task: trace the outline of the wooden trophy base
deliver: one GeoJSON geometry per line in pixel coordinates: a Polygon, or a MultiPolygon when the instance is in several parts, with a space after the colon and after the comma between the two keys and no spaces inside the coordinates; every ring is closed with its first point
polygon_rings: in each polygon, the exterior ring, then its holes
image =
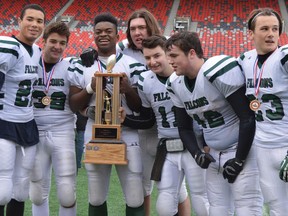
{"type": "Polygon", "coordinates": [[[93,140],[86,144],[85,151],[85,156],[84,163],[103,164],[112,164],[123,165],[127,165],[128,163],[126,156],[126,144],[124,143],[113,143],[97,142],[93,142],[93,140]]]}

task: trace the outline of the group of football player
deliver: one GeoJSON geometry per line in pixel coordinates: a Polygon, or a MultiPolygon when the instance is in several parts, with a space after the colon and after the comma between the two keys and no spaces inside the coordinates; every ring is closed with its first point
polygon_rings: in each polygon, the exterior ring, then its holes
{"type": "MultiPolygon", "coordinates": [[[[4,216],[6,207],[6,216],[24,216],[24,200],[31,199],[33,216],[49,216],[49,198],[52,168],[55,176],[60,216],[72,216],[77,214],[76,193],[76,182],[77,170],[81,165],[79,157],[76,164],[75,135],[75,113],[88,118],[85,134],[85,144],[92,138],[92,125],[95,121],[95,93],[96,83],[94,75],[96,71],[106,73],[108,57],[115,55],[116,62],[112,73],[123,73],[120,84],[121,106],[118,116],[121,120],[121,136],[127,147],[128,165],[115,165],[125,199],[127,216],[150,216],[150,198],[154,181],[158,190],[156,205],[157,214],[161,216],[190,216],[193,209],[196,215],[257,215],[261,216],[264,202],[269,207],[270,215],[283,216],[288,212],[288,139],[286,131],[288,120],[288,96],[286,84],[288,80],[288,45],[280,46],[279,40],[283,27],[282,17],[271,8],[253,9],[248,18],[249,39],[254,42],[256,48],[241,54],[238,58],[222,55],[205,57],[198,34],[186,31],[176,32],[169,37],[163,37],[155,16],[145,9],[136,10],[128,18],[127,39],[119,42],[117,19],[110,13],[102,13],[96,16],[93,23],[95,48],[88,48],[78,57],[62,58],[70,37],[69,27],[64,22],[53,22],[45,28],[46,14],[42,7],[35,4],[29,4],[22,9],[19,20],[20,33],[12,37],[0,36],[0,216],[4,216]],[[42,50],[34,43],[43,34],[43,46],[42,50]],[[190,187],[188,196],[186,184],[190,187]]],[[[108,216],[107,200],[112,165],[84,163],[88,178],[89,216],[108,216]]],[[[107,95],[112,95],[113,80],[107,79],[103,88],[107,95]]],[[[80,145],[80,157],[83,149],[80,145]]]]}

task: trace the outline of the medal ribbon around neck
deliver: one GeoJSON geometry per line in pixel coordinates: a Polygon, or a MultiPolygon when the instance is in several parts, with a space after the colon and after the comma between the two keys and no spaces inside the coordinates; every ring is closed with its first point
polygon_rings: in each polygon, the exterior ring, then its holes
{"type": "Polygon", "coordinates": [[[258,71],[257,67],[258,61],[258,57],[255,61],[254,66],[253,75],[255,90],[255,94],[256,98],[257,98],[259,91],[261,80],[263,73],[266,61],[262,64],[259,75],[258,76],[257,78],[257,73],[258,75],[257,71],[258,71]]]}
{"type": "Polygon", "coordinates": [[[46,95],[48,93],[50,86],[50,82],[55,71],[55,68],[58,62],[60,62],[62,59],[61,57],[59,60],[52,68],[48,75],[48,78],[47,75],[45,67],[44,58],[43,56],[42,59],[42,69],[43,77],[43,81],[45,88],[46,95]]]}
{"type": "Polygon", "coordinates": [[[103,73],[102,67],[100,63],[100,62],[99,58],[97,61],[98,65],[98,68],[99,72],[103,73]]]}

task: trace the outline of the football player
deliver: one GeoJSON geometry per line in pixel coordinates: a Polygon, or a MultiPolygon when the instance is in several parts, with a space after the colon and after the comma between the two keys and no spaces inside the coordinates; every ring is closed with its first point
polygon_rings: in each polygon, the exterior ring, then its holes
{"type": "Polygon", "coordinates": [[[0,156],[1,160],[0,167],[0,215],[4,216],[4,206],[9,202],[6,211],[6,215],[11,216],[20,216],[24,214],[24,201],[28,199],[29,189],[29,179],[33,166],[36,153],[36,145],[39,141],[39,137],[36,123],[33,116],[32,97],[33,84],[38,77],[37,72],[38,65],[41,54],[40,48],[34,43],[41,34],[44,28],[45,18],[45,12],[41,6],[34,4],[28,4],[22,10],[18,20],[20,31],[16,36],[8,37],[1,37],[0,42],[0,143],[0,156]]]}
{"type": "Polygon", "coordinates": [[[168,78],[173,72],[173,68],[170,66],[164,50],[166,38],[163,36],[154,35],[143,40],[142,47],[148,68],[152,70],[141,74],[138,83],[138,92],[141,99],[143,108],[141,110],[140,117],[136,117],[129,115],[123,123],[126,124],[130,123],[132,127],[143,126],[143,120],[151,118],[150,109],[155,114],[157,122],[158,136],[160,140],[158,145],[156,157],[152,173],[152,179],[156,181],[158,190],[158,196],[156,204],[157,213],[164,216],[169,215],[174,215],[178,214],[178,205],[179,189],[185,176],[190,188],[191,202],[196,215],[208,215],[208,203],[205,182],[205,171],[199,167],[187,149],[185,149],[179,137],[177,126],[177,119],[175,118],[174,107],[166,88],[165,84],[168,78]]]}
{"type": "Polygon", "coordinates": [[[60,206],[59,211],[59,216],[76,216],[76,206],[75,183],[76,179],[75,136],[74,129],[75,117],[74,113],[70,110],[68,101],[70,84],[67,77],[70,64],[69,59],[62,59],[62,56],[67,46],[70,34],[68,26],[63,22],[56,22],[47,26],[44,31],[43,38],[43,54],[38,72],[39,77],[34,87],[33,96],[34,115],[39,131],[40,141],[37,147],[37,154],[30,186],[30,198],[32,202],[32,210],[33,216],[49,216],[49,196],[51,181],[51,175],[52,167],[54,172],[58,198],[60,206]]]}
{"type": "MultiPolygon", "coordinates": [[[[127,32],[126,30],[127,39],[120,41],[117,45],[117,50],[121,52],[134,58],[146,66],[146,61],[143,52],[142,41],[148,37],[154,35],[161,35],[161,30],[159,25],[156,19],[153,14],[149,11],[145,9],[140,9],[135,11],[129,16],[127,24],[127,32]]],[[[150,215],[151,195],[153,188],[153,182],[150,178],[152,169],[156,154],[158,140],[157,133],[157,127],[156,125],[150,129],[139,130],[139,141],[141,149],[143,165],[143,177],[144,195],[145,215],[148,216],[150,215]]],[[[191,212],[189,203],[189,198],[187,194],[187,190],[185,185],[185,181],[183,181],[183,185],[181,187],[179,211],[179,216],[190,216],[191,212]]]]}
{"type": "MultiPolygon", "coordinates": [[[[142,44],[143,39],[153,35],[160,35],[161,31],[158,23],[156,19],[152,13],[145,9],[140,9],[135,11],[130,15],[128,19],[127,33],[127,38],[117,43],[116,50],[135,59],[139,62],[146,66],[146,61],[143,55],[142,44]]],[[[158,140],[157,133],[157,129],[156,125],[150,129],[138,130],[139,134],[139,141],[141,150],[143,169],[144,202],[145,214],[146,216],[150,216],[150,196],[152,192],[153,188],[153,181],[150,180],[152,168],[155,159],[157,147],[158,140]]],[[[190,208],[191,208],[187,191],[185,184],[185,180],[181,187],[179,199],[179,216],[190,216],[191,213],[190,208]]],[[[94,58],[83,58],[82,61],[85,66],[91,66],[92,63],[94,63],[94,58]]],[[[135,101],[131,101],[132,106],[135,101]]],[[[92,49],[91,53],[95,53],[92,49]]],[[[129,97],[128,100],[129,103],[129,97]]]]}
{"type": "Polygon", "coordinates": [[[201,44],[197,33],[191,32],[181,32],[173,35],[169,38],[166,44],[167,54],[169,60],[175,71],[169,78],[167,82],[167,88],[175,107],[176,116],[178,121],[178,128],[181,139],[196,161],[199,166],[207,170],[206,175],[206,179],[208,198],[210,204],[209,215],[234,215],[234,207],[237,216],[254,215],[262,215],[262,197],[259,184],[259,173],[256,161],[255,148],[251,148],[254,136],[255,126],[255,121],[254,114],[249,108],[248,98],[245,95],[245,81],[240,69],[235,58],[223,55],[204,59],[201,44]],[[193,121],[197,122],[203,129],[204,140],[206,144],[210,149],[209,153],[203,151],[198,147],[193,131],[193,121]]]}
{"type": "MultiPolygon", "coordinates": [[[[128,107],[126,98],[133,97],[132,101],[140,103],[139,97],[136,92],[130,85],[135,85],[138,79],[138,74],[142,71],[147,70],[144,66],[132,58],[121,53],[116,53],[116,45],[119,37],[117,29],[117,19],[109,13],[103,13],[96,16],[94,20],[94,39],[98,49],[99,61],[95,60],[93,65],[88,68],[83,66],[81,61],[75,61],[70,72],[70,78],[72,85],[70,88],[70,105],[73,111],[82,110],[89,106],[94,106],[92,109],[95,110],[95,78],[93,79],[95,71],[106,73],[107,58],[113,54],[116,54],[116,63],[112,72],[122,72],[124,76],[124,80],[127,85],[120,86],[121,96],[121,102],[127,113],[131,114],[132,110],[128,107]]],[[[139,144],[138,130],[123,126],[121,129],[121,137],[127,146],[127,153],[128,165],[115,165],[124,195],[126,204],[126,216],[133,216],[144,215],[144,209],[143,205],[144,199],[142,183],[142,171],[141,152],[139,144]]],[[[111,171],[112,165],[91,164],[87,163],[85,166],[88,177],[89,199],[89,216],[98,215],[108,215],[106,202],[108,194],[111,171]]],[[[86,143],[90,141],[92,136],[91,130],[95,115],[89,115],[89,108],[88,111],[88,117],[90,117],[87,123],[85,134],[86,143]]],[[[106,87],[106,91],[112,95],[112,83],[107,80],[106,87]]]]}
{"type": "Polygon", "coordinates": [[[287,215],[288,209],[288,185],[279,179],[287,180],[287,159],[286,154],[288,147],[288,137],[286,127],[288,120],[288,88],[286,82],[288,79],[288,64],[287,60],[288,54],[288,46],[279,47],[279,37],[282,32],[283,24],[282,20],[279,14],[270,8],[259,8],[251,12],[248,21],[249,36],[250,40],[254,41],[255,49],[246,52],[239,57],[238,61],[242,68],[245,75],[246,83],[246,94],[250,101],[250,108],[255,112],[256,118],[256,132],[254,141],[257,151],[257,161],[260,173],[260,184],[265,203],[269,206],[270,215],[287,215]]]}

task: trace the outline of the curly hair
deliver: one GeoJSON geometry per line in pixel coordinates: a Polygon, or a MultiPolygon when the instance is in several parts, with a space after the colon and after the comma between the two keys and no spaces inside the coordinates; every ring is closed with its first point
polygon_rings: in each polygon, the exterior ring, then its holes
{"type": "Polygon", "coordinates": [[[67,40],[67,44],[68,43],[70,34],[69,27],[64,22],[58,21],[60,22],[55,22],[51,24],[48,25],[45,29],[43,35],[43,39],[46,40],[49,36],[50,34],[55,33],[56,33],[62,36],[66,36],[67,40]]]}

